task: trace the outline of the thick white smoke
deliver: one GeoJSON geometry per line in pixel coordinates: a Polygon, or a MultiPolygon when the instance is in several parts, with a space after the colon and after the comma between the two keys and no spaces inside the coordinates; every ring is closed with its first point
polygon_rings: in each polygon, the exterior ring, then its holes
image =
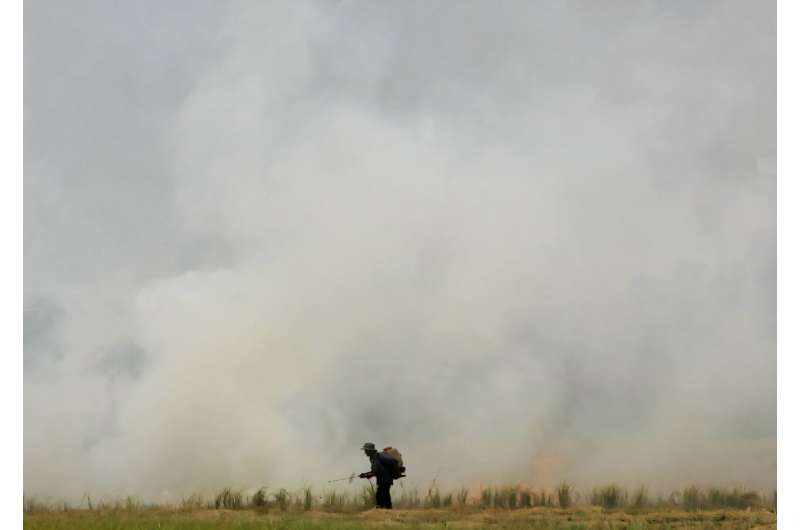
{"type": "MultiPolygon", "coordinates": [[[[163,108],[154,149],[162,156],[142,173],[123,168],[139,138],[106,155],[119,174],[98,172],[85,190],[70,188],[82,170],[58,168],[36,141],[26,154],[26,239],[25,492],[75,499],[86,492],[168,499],[224,487],[315,485],[367,465],[357,448],[364,440],[402,448],[415,483],[529,482],[548,486],[563,478],[584,486],[611,480],[666,488],[694,481],[772,488],[775,479],[774,174],[764,167],[774,156],[774,89],[774,17],[745,2],[729,12],[710,4],[697,12],[658,12],[658,8],[613,7],[620,19],[593,12],[591,4],[472,5],[374,4],[299,3],[237,6],[207,24],[215,31],[189,38],[214,46],[184,84],[184,93],[163,108]],[[56,225],[85,203],[105,205],[84,224],[56,225]],[[156,203],[126,192],[127,179],[144,179],[156,203]],[[114,245],[98,233],[97,219],[110,219],[114,245]]],[[[55,96],[36,93],[26,104],[36,110],[55,96]]],[[[36,11],[25,38],[48,18],[36,11]]]]}

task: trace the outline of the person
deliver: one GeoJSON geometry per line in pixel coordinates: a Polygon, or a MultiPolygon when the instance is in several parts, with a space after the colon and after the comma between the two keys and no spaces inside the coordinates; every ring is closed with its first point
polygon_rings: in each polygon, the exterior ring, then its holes
{"type": "Polygon", "coordinates": [[[371,468],[369,472],[361,473],[359,478],[370,478],[375,477],[377,481],[376,502],[376,508],[392,509],[392,504],[390,490],[394,480],[391,471],[392,466],[394,462],[389,462],[390,457],[378,452],[375,447],[374,443],[367,442],[363,445],[362,449],[370,460],[371,468]]]}

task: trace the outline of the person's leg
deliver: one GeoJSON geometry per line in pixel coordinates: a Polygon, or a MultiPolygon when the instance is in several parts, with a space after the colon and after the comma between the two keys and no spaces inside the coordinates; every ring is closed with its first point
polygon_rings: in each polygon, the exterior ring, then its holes
{"type": "Polygon", "coordinates": [[[376,493],[376,508],[385,508],[385,503],[386,485],[378,485],[376,493]]]}
{"type": "Polygon", "coordinates": [[[384,485],[383,490],[383,496],[382,500],[383,500],[382,504],[383,508],[388,509],[392,508],[391,507],[390,490],[390,485],[384,485]]]}

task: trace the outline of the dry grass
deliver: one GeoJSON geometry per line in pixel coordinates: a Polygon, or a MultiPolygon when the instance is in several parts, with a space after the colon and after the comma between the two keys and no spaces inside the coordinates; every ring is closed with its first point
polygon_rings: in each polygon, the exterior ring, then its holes
{"type": "Polygon", "coordinates": [[[422,528],[442,525],[456,528],[539,529],[587,530],[700,528],[717,529],[775,528],[775,493],[762,496],[748,490],[689,487],[652,501],[644,487],[640,487],[629,496],[626,490],[615,484],[593,489],[589,495],[581,495],[565,482],[552,490],[534,490],[520,486],[488,487],[481,490],[478,498],[470,498],[468,491],[462,488],[454,492],[442,492],[434,482],[421,497],[416,489],[400,484],[393,491],[395,511],[373,510],[375,490],[371,483],[354,496],[331,490],[316,496],[309,487],[292,493],[284,488],[271,492],[264,488],[248,493],[225,488],[207,500],[196,494],[173,506],[147,505],[132,497],[113,502],[94,500],[87,496],[80,506],[48,504],[27,496],[23,501],[25,529],[148,529],[152,528],[193,530],[210,528],[231,529],[360,529],[390,526],[422,528]]]}
{"type": "Polygon", "coordinates": [[[245,529],[334,530],[393,528],[454,528],[473,529],[491,527],[499,530],[506,529],[617,530],[678,529],[687,528],[735,530],[755,528],[776,529],[776,515],[768,510],[724,510],[689,512],[681,510],[654,510],[643,513],[629,513],[623,510],[610,511],[597,507],[575,507],[568,509],[542,507],[519,509],[473,509],[449,510],[445,509],[375,510],[349,513],[274,511],[265,513],[254,510],[198,510],[190,512],[157,508],[148,508],[133,512],[108,510],[75,510],[67,512],[44,512],[25,514],[24,527],[31,530],[59,529],[120,530],[154,528],[165,530],[245,529]]]}
{"type": "Polygon", "coordinates": [[[562,482],[557,489],[557,494],[559,505],[562,509],[570,508],[569,507],[571,504],[571,487],[567,482],[562,482]]]}

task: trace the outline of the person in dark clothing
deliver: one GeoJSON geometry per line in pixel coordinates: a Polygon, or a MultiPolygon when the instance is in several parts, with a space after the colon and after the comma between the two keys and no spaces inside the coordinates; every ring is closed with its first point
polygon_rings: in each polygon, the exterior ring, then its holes
{"type": "Polygon", "coordinates": [[[370,472],[360,473],[359,478],[368,478],[375,477],[377,481],[376,504],[376,508],[392,509],[392,505],[390,489],[394,479],[390,470],[393,463],[388,461],[389,457],[383,455],[377,451],[373,443],[365,443],[362,449],[370,460],[371,468],[370,472]]]}

